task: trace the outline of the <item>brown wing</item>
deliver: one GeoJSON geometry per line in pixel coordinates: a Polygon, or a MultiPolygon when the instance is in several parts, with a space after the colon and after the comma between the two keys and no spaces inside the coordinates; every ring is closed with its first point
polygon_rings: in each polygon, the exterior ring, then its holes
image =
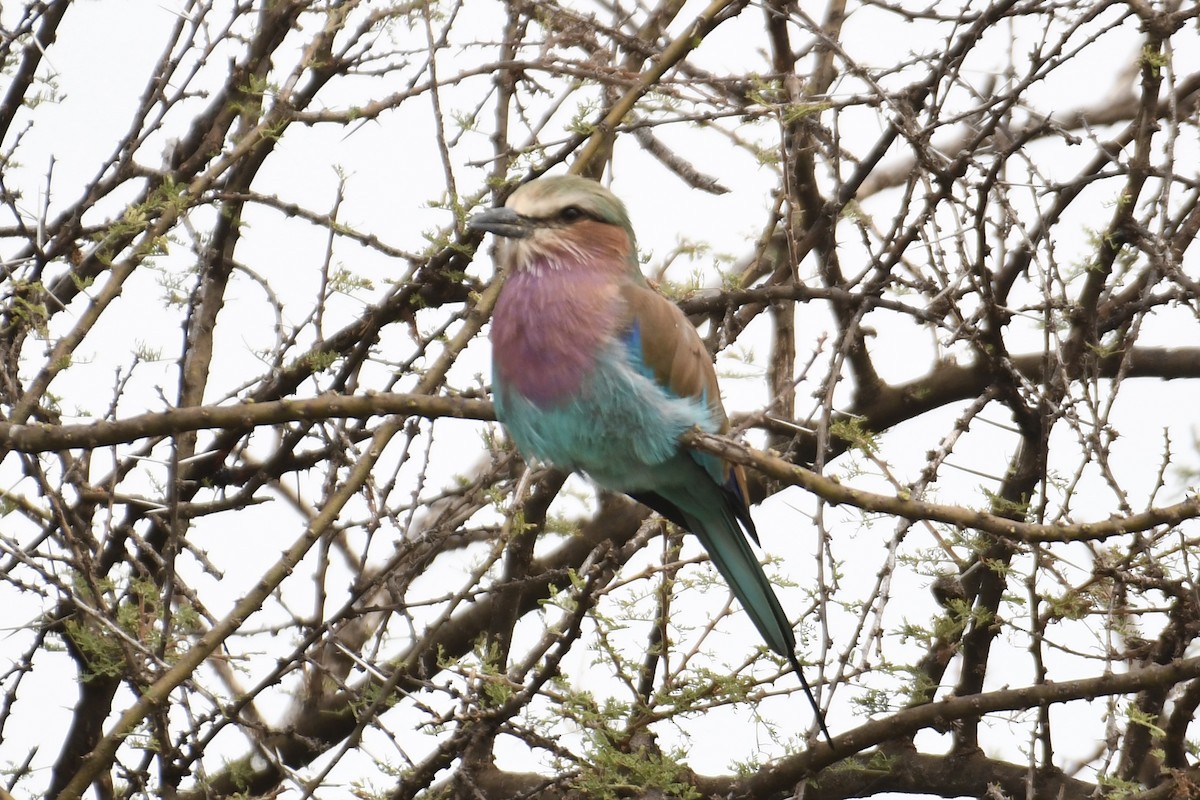
{"type": "MultiPolygon", "coordinates": [[[[729,428],[713,363],[698,333],[678,307],[648,286],[628,283],[621,290],[629,311],[629,324],[638,326],[643,361],[661,385],[668,387],[676,396],[703,398],[709,407],[717,431],[724,434],[729,428]]],[[[735,494],[741,505],[738,515],[746,521],[752,537],[756,538],[745,506],[750,501],[744,469],[740,466],[721,461],[724,487],[735,494]]]]}
{"type": "Polygon", "coordinates": [[[678,307],[649,287],[630,283],[623,286],[622,291],[630,316],[629,323],[638,325],[643,360],[660,384],[668,388],[677,396],[703,398],[710,408],[718,431],[725,432],[728,426],[713,363],[699,335],[678,307]]]}

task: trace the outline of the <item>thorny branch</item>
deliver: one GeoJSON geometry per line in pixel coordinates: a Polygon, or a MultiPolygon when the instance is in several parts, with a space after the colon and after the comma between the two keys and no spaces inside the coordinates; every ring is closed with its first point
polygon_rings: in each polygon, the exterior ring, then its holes
{"type": "Polygon", "coordinates": [[[1200,297],[1195,241],[1200,230],[1200,68],[1193,46],[1196,4],[1161,2],[826,3],[605,4],[477,0],[431,3],[191,0],[128,20],[105,3],[8,2],[0,14],[0,512],[0,575],[12,661],[0,674],[0,756],[10,766],[0,790],[17,796],[188,797],[453,794],[464,797],[852,797],[887,791],[948,796],[1163,797],[1195,795],[1200,669],[1189,655],[1200,632],[1194,406],[1200,297]],[[691,315],[717,360],[742,442],[693,430],[683,443],[751,466],[764,545],[837,745],[811,745],[785,667],[740,638],[747,624],[688,537],[653,546],[664,524],[625,498],[600,496],[542,464],[527,470],[491,421],[485,330],[501,281],[464,219],[529,177],[566,169],[605,179],[629,203],[649,275],[691,315]],[[90,55],[100,34],[129,48],[129,72],[102,76],[90,55]],[[730,736],[729,712],[746,721],[746,736],[730,736]]]}

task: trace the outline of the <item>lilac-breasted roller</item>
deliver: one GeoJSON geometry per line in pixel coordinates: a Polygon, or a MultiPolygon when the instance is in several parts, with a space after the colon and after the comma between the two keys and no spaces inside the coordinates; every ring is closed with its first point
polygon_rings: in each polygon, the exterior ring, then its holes
{"type": "Polygon", "coordinates": [[[500,236],[497,259],[507,276],[492,316],[493,392],[496,414],[521,452],[564,469],[583,472],[603,488],[625,493],[697,536],[770,648],[787,659],[802,683],[827,739],[829,734],[796,657],[793,629],[746,537],[759,541],[748,509],[745,474],[740,466],[680,445],[679,436],[693,426],[721,434],[729,430],[713,364],[694,327],[675,305],[651,288],[639,268],[633,231],[622,202],[597,182],[571,175],[537,179],[516,189],[504,206],[471,217],[468,227],[500,236]]]}

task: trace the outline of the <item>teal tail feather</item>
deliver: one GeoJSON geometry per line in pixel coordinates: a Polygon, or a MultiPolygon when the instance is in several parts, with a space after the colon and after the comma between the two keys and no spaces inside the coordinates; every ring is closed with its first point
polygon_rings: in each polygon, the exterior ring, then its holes
{"type": "Polygon", "coordinates": [[[700,482],[696,484],[660,488],[649,503],[643,494],[635,497],[696,535],[771,650],[785,658],[798,677],[824,737],[832,748],[833,742],[822,712],[795,653],[796,644],[791,624],[749,543],[747,536],[738,522],[739,518],[749,519],[741,498],[726,490],[700,482]],[[664,513],[662,505],[668,505],[670,513],[664,513]],[[737,513],[739,503],[743,513],[737,513]]]}

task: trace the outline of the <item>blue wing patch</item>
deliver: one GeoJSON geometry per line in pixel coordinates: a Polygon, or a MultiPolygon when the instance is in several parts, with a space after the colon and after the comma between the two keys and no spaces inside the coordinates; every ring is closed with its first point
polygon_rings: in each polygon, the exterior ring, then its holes
{"type": "MultiPolygon", "coordinates": [[[[623,337],[622,342],[627,352],[630,365],[641,375],[657,383],[653,370],[645,362],[642,345],[641,328],[640,323],[635,319],[623,337]]],[[[661,387],[668,391],[668,387],[661,387]]]]}

